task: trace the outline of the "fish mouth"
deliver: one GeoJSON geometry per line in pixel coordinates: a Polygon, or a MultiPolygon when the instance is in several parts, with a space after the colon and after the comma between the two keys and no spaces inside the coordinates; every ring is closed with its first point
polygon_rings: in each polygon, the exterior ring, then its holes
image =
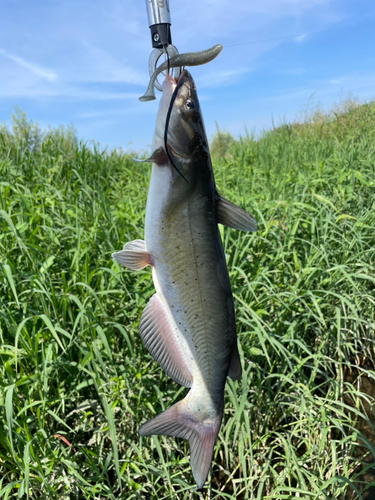
{"type": "MultiPolygon", "coordinates": [[[[186,82],[188,81],[192,81],[192,77],[188,70],[184,69],[180,74],[178,78],[175,78],[174,76],[167,74],[164,81],[164,85],[170,88],[170,90],[174,91],[174,90],[177,85],[181,85],[186,82]]],[[[163,88],[163,92],[164,94],[164,90],[163,88]]]]}
{"type": "Polygon", "coordinates": [[[163,85],[163,89],[162,100],[164,104],[164,109],[167,111],[166,115],[170,114],[173,105],[177,96],[179,89],[186,84],[190,85],[194,82],[191,75],[185,68],[177,78],[169,74],[167,74],[164,80],[163,85]]]}
{"type": "Polygon", "coordinates": [[[192,80],[192,76],[191,75],[187,69],[184,69],[180,74],[179,79],[178,77],[177,83],[183,83],[188,80],[192,80]]]}
{"type": "Polygon", "coordinates": [[[195,86],[191,75],[185,68],[181,73],[177,79],[173,75],[167,74],[163,83],[163,92],[159,109],[162,114],[159,126],[156,131],[156,135],[159,141],[158,145],[163,148],[165,154],[175,171],[187,182],[186,178],[176,164],[177,161],[184,161],[185,156],[180,150],[181,148],[179,143],[180,139],[181,125],[177,124],[178,135],[177,139],[174,127],[176,118],[173,119],[172,112],[176,104],[177,109],[183,105],[184,98],[180,96],[180,89],[185,86],[190,88],[195,86]]]}

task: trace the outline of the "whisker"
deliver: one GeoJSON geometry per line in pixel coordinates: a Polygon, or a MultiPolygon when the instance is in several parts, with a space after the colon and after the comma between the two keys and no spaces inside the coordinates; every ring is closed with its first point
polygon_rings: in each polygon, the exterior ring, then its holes
{"type": "Polygon", "coordinates": [[[175,100],[179,89],[182,85],[182,81],[179,81],[173,93],[166,118],[166,121],[164,135],[164,140],[165,150],[168,158],[173,166],[176,170],[187,183],[188,183],[187,179],[185,177],[180,171],[174,163],[169,151],[167,142],[169,123],[173,106],[175,100]]]}

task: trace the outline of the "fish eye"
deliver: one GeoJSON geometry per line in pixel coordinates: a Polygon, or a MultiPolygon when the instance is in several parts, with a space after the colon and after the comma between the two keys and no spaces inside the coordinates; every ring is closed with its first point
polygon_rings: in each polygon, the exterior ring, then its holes
{"type": "Polygon", "coordinates": [[[193,100],[190,98],[188,98],[185,103],[185,107],[189,110],[191,110],[195,109],[195,105],[193,100]]]}

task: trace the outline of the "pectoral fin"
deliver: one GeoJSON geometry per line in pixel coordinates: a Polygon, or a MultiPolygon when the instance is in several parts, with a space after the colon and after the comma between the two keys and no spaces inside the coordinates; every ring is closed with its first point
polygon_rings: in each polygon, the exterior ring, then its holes
{"type": "Polygon", "coordinates": [[[159,166],[167,164],[168,160],[167,156],[163,148],[164,147],[159,147],[154,151],[150,157],[144,160],[140,160],[135,158],[131,158],[135,161],[141,163],[145,163],[149,162],[154,163],[159,166]]]}
{"type": "Polygon", "coordinates": [[[123,266],[133,270],[140,270],[147,266],[152,264],[151,256],[146,249],[145,242],[142,240],[134,240],[134,241],[126,243],[122,251],[116,252],[112,254],[112,258],[117,262],[123,266]]]}
{"type": "Polygon", "coordinates": [[[218,216],[218,222],[223,225],[237,230],[255,232],[257,229],[257,224],[254,218],[244,210],[236,205],[225,199],[219,196],[217,204],[218,216]]]}

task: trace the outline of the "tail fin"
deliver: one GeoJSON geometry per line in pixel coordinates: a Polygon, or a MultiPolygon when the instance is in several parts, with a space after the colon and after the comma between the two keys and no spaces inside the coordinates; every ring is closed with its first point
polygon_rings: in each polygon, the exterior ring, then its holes
{"type": "Polygon", "coordinates": [[[222,413],[218,414],[216,418],[204,421],[199,420],[196,415],[189,411],[186,406],[186,398],[185,398],[154,418],[148,421],[140,427],[139,432],[140,436],[153,435],[164,435],[183,438],[189,440],[190,450],[190,462],[193,475],[198,488],[201,489],[206,481],[212,460],[214,445],[220,428],[222,417],[222,413]]]}

